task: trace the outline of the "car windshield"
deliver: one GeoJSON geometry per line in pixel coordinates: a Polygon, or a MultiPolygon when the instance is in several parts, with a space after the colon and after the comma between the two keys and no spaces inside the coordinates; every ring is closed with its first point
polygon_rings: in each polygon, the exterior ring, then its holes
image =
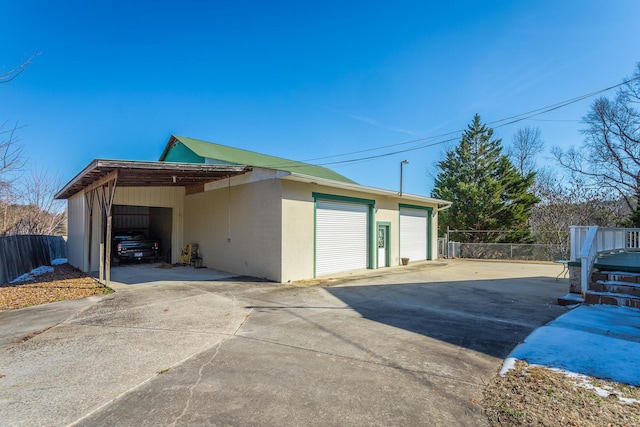
{"type": "Polygon", "coordinates": [[[117,240],[145,240],[146,238],[145,234],[143,232],[135,231],[132,231],[128,232],[119,232],[114,235],[114,239],[117,240]]]}

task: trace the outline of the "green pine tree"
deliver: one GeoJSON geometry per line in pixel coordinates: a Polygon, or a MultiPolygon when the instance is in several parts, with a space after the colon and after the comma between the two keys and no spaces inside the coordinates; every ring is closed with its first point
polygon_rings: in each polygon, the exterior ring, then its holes
{"type": "MultiPolygon", "coordinates": [[[[624,227],[635,228],[640,228],[640,185],[639,185],[635,195],[635,199],[636,203],[635,207],[627,219],[623,223],[624,227]]],[[[636,180],[640,183],[640,175],[636,180]]]]}
{"type": "Polygon", "coordinates": [[[472,123],[464,133],[458,146],[447,152],[445,159],[438,163],[439,170],[431,196],[453,202],[451,208],[440,213],[439,220],[441,232],[449,227],[455,230],[496,230],[488,233],[461,233],[450,237],[465,242],[526,242],[529,238],[528,223],[532,207],[538,202],[538,198],[530,191],[535,177],[533,172],[524,176],[519,173],[506,155],[502,154],[501,139],[493,139],[493,130],[480,122],[480,117],[476,113],[472,123]]]}

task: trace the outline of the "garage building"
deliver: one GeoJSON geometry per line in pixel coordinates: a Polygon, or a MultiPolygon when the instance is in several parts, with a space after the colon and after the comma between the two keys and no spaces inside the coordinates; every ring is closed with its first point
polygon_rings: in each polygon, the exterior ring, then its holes
{"type": "Polygon", "coordinates": [[[108,280],[110,241],[115,230],[133,228],[143,231],[161,242],[161,258],[173,264],[179,262],[181,249],[187,243],[196,243],[205,266],[238,274],[284,282],[327,276],[348,271],[381,268],[400,264],[403,257],[412,261],[433,260],[436,256],[438,212],[451,206],[447,201],[359,185],[346,177],[326,168],[180,136],[171,136],[158,162],[94,160],[58,192],[56,198],[68,200],[68,262],[86,272],[104,271],[108,280]]]}

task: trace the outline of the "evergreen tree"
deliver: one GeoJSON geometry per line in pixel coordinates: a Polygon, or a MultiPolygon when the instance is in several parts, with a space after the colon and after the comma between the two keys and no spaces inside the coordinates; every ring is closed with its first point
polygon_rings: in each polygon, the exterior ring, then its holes
{"type": "Polygon", "coordinates": [[[471,232],[454,235],[451,237],[465,242],[526,242],[529,237],[528,223],[532,208],[539,200],[530,190],[534,182],[535,173],[520,174],[506,155],[502,154],[501,139],[493,139],[493,130],[480,122],[480,117],[476,114],[472,123],[464,133],[458,146],[447,152],[445,159],[438,163],[439,170],[431,196],[453,202],[451,208],[439,214],[439,222],[444,230],[448,227],[455,230],[494,231],[477,233],[471,232]]]}

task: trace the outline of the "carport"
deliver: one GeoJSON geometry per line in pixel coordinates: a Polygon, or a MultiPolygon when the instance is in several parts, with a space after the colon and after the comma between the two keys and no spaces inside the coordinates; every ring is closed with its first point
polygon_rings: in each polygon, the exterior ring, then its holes
{"type": "Polygon", "coordinates": [[[109,281],[110,236],[117,231],[140,231],[162,248],[161,256],[173,263],[179,262],[181,249],[188,243],[197,244],[199,257],[204,265],[221,270],[283,283],[354,271],[400,265],[404,257],[412,262],[435,259],[436,232],[439,212],[452,206],[448,201],[361,185],[327,168],[205,141],[171,135],[158,162],[95,160],[61,190],[57,197],[68,200],[68,261],[72,265],[109,281]]]}
{"type": "MultiPolygon", "coordinates": [[[[162,223],[174,224],[181,220],[184,212],[184,196],[203,192],[205,184],[250,172],[252,167],[240,165],[195,164],[185,163],[125,161],[102,160],[96,159],[91,163],[56,194],[55,199],[65,199],[69,201],[68,224],[69,258],[74,258],[74,265],[81,265],[84,271],[93,271],[91,267],[97,258],[99,280],[109,285],[111,264],[111,238],[115,206],[129,207],[129,215],[136,215],[132,212],[143,212],[140,208],[165,209],[156,215],[158,227],[162,228],[162,223]],[[116,199],[116,191],[120,192],[120,197],[116,199]]],[[[177,261],[177,255],[183,243],[181,229],[171,226],[169,231],[171,252],[170,256],[172,261],[177,261]]]]}

